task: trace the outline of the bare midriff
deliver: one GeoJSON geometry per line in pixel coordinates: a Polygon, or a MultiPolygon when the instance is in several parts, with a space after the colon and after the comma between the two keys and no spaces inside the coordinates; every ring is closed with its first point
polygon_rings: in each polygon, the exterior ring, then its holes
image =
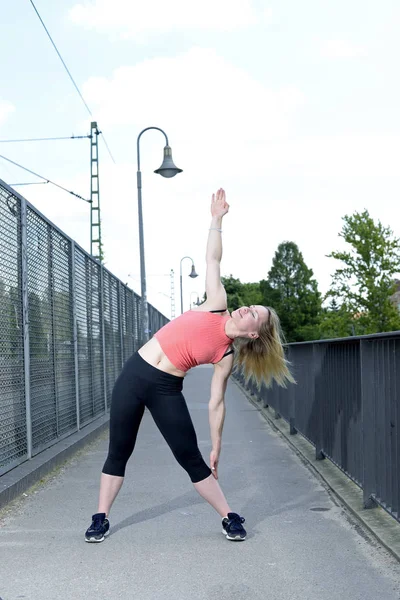
{"type": "Polygon", "coordinates": [[[179,370],[169,361],[156,338],[152,338],[138,351],[139,355],[148,363],[161,371],[180,377],[185,377],[186,373],[183,371],[179,370]]]}

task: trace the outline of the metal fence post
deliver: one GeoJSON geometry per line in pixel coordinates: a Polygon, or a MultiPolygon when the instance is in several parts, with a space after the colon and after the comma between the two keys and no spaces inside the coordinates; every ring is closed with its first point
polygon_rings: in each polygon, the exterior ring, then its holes
{"type": "MultiPolygon", "coordinates": [[[[289,416],[289,431],[290,435],[297,435],[297,430],[295,426],[295,417],[296,413],[295,406],[295,384],[288,383],[289,388],[288,392],[289,396],[288,408],[289,416]]],[[[292,353],[290,347],[287,350],[287,357],[290,363],[292,361],[292,353]]]]}
{"type": "Polygon", "coordinates": [[[77,430],[80,431],[80,412],[79,389],[79,369],[78,346],[78,334],[77,319],[76,296],[76,278],[75,255],[75,243],[72,239],[71,244],[71,293],[72,297],[71,300],[72,308],[73,330],[74,360],[75,379],[76,399],[77,430]]]}
{"type": "Polygon", "coordinates": [[[51,224],[47,224],[47,249],[48,247],[47,256],[47,272],[49,295],[50,322],[51,324],[51,336],[50,336],[53,377],[54,377],[54,395],[55,409],[56,437],[59,436],[59,399],[58,386],[56,349],[55,305],[54,298],[54,277],[53,254],[53,241],[52,228],[51,224]]]}
{"type": "Polygon", "coordinates": [[[28,281],[27,252],[27,207],[26,200],[21,198],[20,202],[21,216],[21,267],[22,289],[22,304],[23,326],[23,340],[24,362],[25,396],[26,418],[27,452],[27,459],[32,458],[32,430],[31,407],[30,382],[30,347],[29,326],[28,281]]]}
{"type": "Polygon", "coordinates": [[[118,320],[120,332],[121,362],[121,369],[124,364],[124,353],[125,355],[124,346],[124,340],[123,335],[124,325],[122,317],[124,313],[126,319],[126,311],[122,312],[122,282],[118,280],[118,302],[119,318],[118,320]]]}
{"type": "Polygon", "coordinates": [[[375,376],[374,365],[374,348],[373,343],[366,340],[360,340],[361,394],[362,430],[363,458],[363,504],[366,509],[373,508],[377,505],[374,499],[376,492],[376,447],[375,424],[375,407],[374,380],[375,376]]]}
{"type": "Polygon", "coordinates": [[[295,435],[298,433],[297,429],[295,425],[296,423],[296,419],[295,414],[296,416],[295,393],[295,384],[289,384],[291,383],[287,384],[290,385],[289,392],[289,412],[290,416],[289,421],[290,431],[290,435],[295,435]]]}
{"type": "Polygon", "coordinates": [[[105,337],[104,307],[104,268],[102,264],[100,266],[100,321],[101,325],[102,345],[103,372],[104,404],[105,402],[105,413],[107,413],[107,387],[106,364],[105,337]]]}

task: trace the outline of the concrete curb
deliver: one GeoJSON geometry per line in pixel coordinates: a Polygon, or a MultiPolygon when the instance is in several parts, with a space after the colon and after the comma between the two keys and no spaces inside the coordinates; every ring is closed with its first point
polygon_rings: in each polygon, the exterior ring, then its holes
{"type": "Polygon", "coordinates": [[[102,434],[108,430],[109,416],[108,414],[85,426],[82,430],[67,437],[30,459],[0,477],[0,509],[4,507],[56,468],[60,466],[80,450],[97,439],[102,434]]]}
{"type": "Polygon", "coordinates": [[[319,476],[337,498],[388,551],[400,562],[400,524],[388,513],[382,507],[378,506],[372,509],[365,509],[363,505],[363,494],[361,489],[337,467],[328,459],[317,461],[315,457],[315,447],[299,433],[290,436],[289,424],[282,418],[276,419],[270,408],[264,407],[256,397],[251,395],[235,378],[231,378],[247,398],[261,413],[272,428],[282,436],[310,470],[319,476]]]}

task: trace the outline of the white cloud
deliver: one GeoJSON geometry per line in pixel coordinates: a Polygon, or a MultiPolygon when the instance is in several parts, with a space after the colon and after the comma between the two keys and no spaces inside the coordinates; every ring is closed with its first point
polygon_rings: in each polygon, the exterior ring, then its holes
{"type": "Polygon", "coordinates": [[[0,100],[0,125],[5,122],[9,115],[15,111],[15,107],[9,102],[0,100]]]}
{"type": "Polygon", "coordinates": [[[376,134],[375,132],[370,134],[366,133],[359,134],[345,133],[338,135],[302,136],[274,143],[269,158],[270,172],[282,175],[293,175],[309,177],[347,177],[351,178],[364,177],[390,177],[397,176],[398,168],[398,149],[400,145],[400,134],[376,134]]]}
{"type": "Polygon", "coordinates": [[[324,58],[337,59],[342,59],[363,58],[367,56],[367,49],[363,46],[357,45],[342,39],[336,39],[332,40],[327,40],[322,43],[321,48],[321,54],[324,58]]]}
{"type": "Polygon", "coordinates": [[[162,0],[109,0],[96,0],[89,3],[75,5],[69,12],[70,19],[75,23],[90,29],[95,29],[112,33],[116,31],[123,37],[133,37],[144,34],[194,29],[218,30],[227,31],[254,25],[258,22],[259,17],[252,0],[204,0],[200,2],[191,2],[187,0],[170,0],[166,2],[162,0]]]}
{"type": "Polygon", "coordinates": [[[265,24],[271,24],[273,20],[273,11],[271,7],[267,7],[263,9],[262,15],[264,23],[265,24]]]}
{"type": "Polygon", "coordinates": [[[289,133],[291,116],[306,99],[298,88],[288,86],[274,90],[266,87],[243,70],[226,61],[213,50],[195,48],[174,58],[159,58],[148,60],[134,66],[122,67],[116,70],[112,79],[92,78],[82,87],[84,95],[92,106],[97,105],[96,116],[104,129],[119,126],[126,127],[160,123],[174,132],[174,139],[180,138],[188,142],[192,141],[200,151],[206,151],[211,158],[215,155],[221,157],[221,151],[230,153],[243,154],[240,145],[247,141],[264,141],[285,137],[289,133]]]}

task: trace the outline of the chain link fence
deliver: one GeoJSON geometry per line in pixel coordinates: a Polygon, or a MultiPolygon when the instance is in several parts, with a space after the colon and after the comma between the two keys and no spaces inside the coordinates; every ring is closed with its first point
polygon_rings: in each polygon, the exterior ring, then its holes
{"type": "MultiPolygon", "coordinates": [[[[0,476],[63,438],[75,432],[102,415],[109,409],[113,385],[125,361],[141,344],[141,328],[140,297],[96,261],[42,215],[22,197],[0,180],[0,476]]],[[[149,328],[153,333],[169,320],[149,304],[149,328]]]]}

